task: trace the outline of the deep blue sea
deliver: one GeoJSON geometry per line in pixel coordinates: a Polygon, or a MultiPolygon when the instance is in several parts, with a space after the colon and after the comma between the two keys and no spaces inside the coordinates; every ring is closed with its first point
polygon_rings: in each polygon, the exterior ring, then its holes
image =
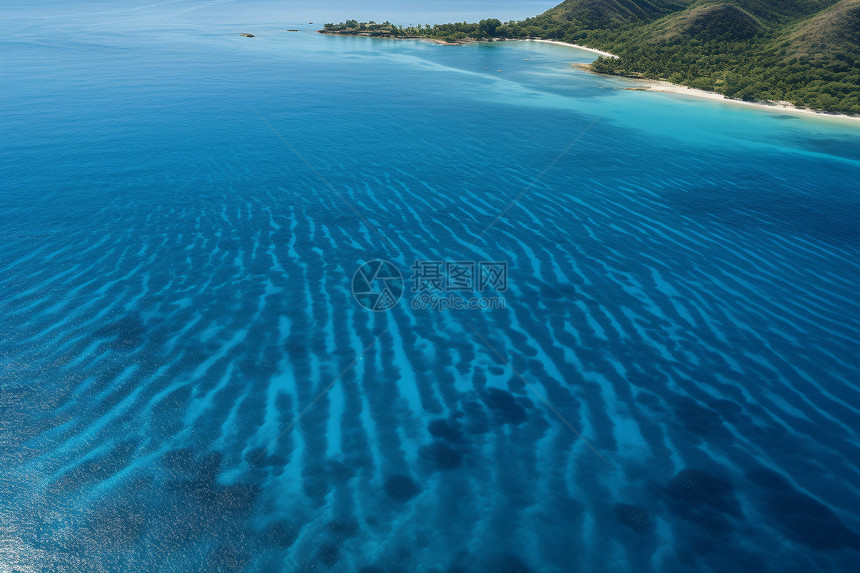
{"type": "Polygon", "coordinates": [[[594,59],[582,50],[529,42],[439,46],[420,42],[324,37],[310,25],[170,26],[144,20],[115,30],[107,24],[78,31],[70,21],[4,28],[0,57],[0,571],[722,572],[860,571],[860,124],[636,90],[623,80],[589,75],[569,65],[594,59]],[[491,268],[506,271],[486,284],[454,285],[454,270],[491,268]],[[456,300],[495,302],[490,308],[439,308],[456,300]],[[371,295],[352,293],[364,276],[371,295]]]}

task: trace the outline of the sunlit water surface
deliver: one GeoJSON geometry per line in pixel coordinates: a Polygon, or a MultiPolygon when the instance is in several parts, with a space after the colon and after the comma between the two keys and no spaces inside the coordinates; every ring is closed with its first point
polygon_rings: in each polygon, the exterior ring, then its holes
{"type": "Polygon", "coordinates": [[[445,47],[422,43],[322,37],[310,27],[149,27],[145,21],[123,32],[19,29],[0,39],[0,571],[754,571],[848,571],[860,563],[860,299],[860,131],[857,124],[621,89],[628,83],[578,72],[568,64],[592,59],[586,52],[546,44],[506,43],[445,47]],[[415,260],[506,261],[509,271],[503,309],[442,311],[412,307],[410,268],[415,260]],[[362,309],[349,290],[357,266],[376,258],[391,261],[406,277],[404,298],[388,312],[362,309]]]}

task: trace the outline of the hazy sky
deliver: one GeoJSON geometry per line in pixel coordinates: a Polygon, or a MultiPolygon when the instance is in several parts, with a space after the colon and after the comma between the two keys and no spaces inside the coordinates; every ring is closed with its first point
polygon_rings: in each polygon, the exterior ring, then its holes
{"type": "Polygon", "coordinates": [[[332,0],[133,0],[119,2],[115,0],[30,1],[24,0],[0,0],[0,23],[3,27],[41,24],[50,26],[53,22],[64,27],[74,23],[97,25],[157,25],[165,23],[181,25],[248,23],[321,23],[349,19],[389,21],[403,24],[474,20],[486,17],[495,17],[504,20],[519,19],[538,14],[560,2],[556,0],[332,0]]]}

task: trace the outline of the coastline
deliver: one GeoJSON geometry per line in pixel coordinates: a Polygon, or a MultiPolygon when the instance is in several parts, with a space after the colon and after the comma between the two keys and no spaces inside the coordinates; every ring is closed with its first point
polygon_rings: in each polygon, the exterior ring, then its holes
{"type": "MultiPolygon", "coordinates": [[[[634,91],[646,91],[679,95],[693,98],[719,101],[723,103],[750,106],[757,109],[797,115],[803,117],[813,117],[860,122],[860,116],[833,113],[798,107],[788,102],[778,101],[747,101],[729,98],[721,94],[659,80],[633,78],[609,74],[603,74],[593,70],[590,63],[570,63],[571,67],[597,75],[614,78],[631,83],[635,87],[619,88],[634,91]]],[[[373,35],[364,33],[348,34],[323,30],[318,30],[318,33],[332,35],[425,41],[437,45],[460,45],[480,42],[485,40],[468,39],[464,41],[448,42],[433,38],[417,36],[402,36],[398,37],[373,35]]],[[[500,38],[493,41],[538,42],[563,46],[585,51],[605,57],[617,59],[618,55],[580,45],[560,41],[534,38],[500,38]]]]}
{"type": "MultiPolygon", "coordinates": [[[[788,102],[780,101],[748,101],[733,99],[718,93],[689,87],[660,80],[640,79],[608,74],[601,74],[592,70],[590,64],[571,64],[572,67],[598,75],[615,78],[635,84],[635,87],[623,88],[633,91],[646,91],[673,94],[696,98],[754,107],[760,109],[778,112],[843,120],[860,121],[860,116],[855,116],[833,113],[798,107],[788,102]]],[[[534,39],[521,40],[546,43],[570,47],[598,54],[605,57],[618,58],[619,56],[603,51],[579,45],[554,40],[534,39]]]]}
{"type": "Polygon", "coordinates": [[[746,106],[751,106],[755,108],[786,113],[835,119],[842,119],[860,122],[860,117],[814,110],[807,108],[800,108],[788,102],[780,101],[746,101],[728,98],[724,95],[657,80],[640,80],[625,78],[633,82],[641,82],[641,91],[647,91],[680,95],[690,97],[746,106]]]}
{"type": "Polygon", "coordinates": [[[603,51],[580,45],[555,40],[537,39],[522,39],[513,41],[526,41],[546,43],[570,47],[594,53],[598,54],[601,56],[607,57],[618,60],[619,56],[603,51]]]}
{"type": "MultiPolygon", "coordinates": [[[[618,89],[634,91],[644,91],[679,95],[699,99],[703,99],[730,104],[752,107],[757,109],[808,117],[827,118],[834,120],[847,120],[851,122],[860,122],[860,116],[833,113],[798,107],[788,102],[780,101],[747,101],[729,98],[719,93],[693,88],[660,80],[643,79],[599,73],[591,69],[590,64],[572,63],[571,67],[597,75],[616,79],[633,84],[633,87],[623,87],[618,89]]],[[[558,44],[581,48],[580,46],[558,42],[553,42],[558,44]]]]}

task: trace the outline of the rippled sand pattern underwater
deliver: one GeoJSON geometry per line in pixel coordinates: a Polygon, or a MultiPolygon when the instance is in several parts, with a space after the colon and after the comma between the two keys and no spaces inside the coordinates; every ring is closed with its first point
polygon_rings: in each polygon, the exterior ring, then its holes
{"type": "MultiPolygon", "coordinates": [[[[692,146],[573,110],[510,107],[510,126],[485,127],[505,106],[472,101],[467,108],[435,116],[431,99],[414,101],[416,127],[362,140],[359,135],[387,122],[384,106],[356,104],[355,118],[331,138],[297,137],[289,105],[309,105],[272,90],[263,110],[227,127],[253,130],[228,151],[224,132],[204,126],[187,157],[153,151],[151,161],[111,152],[109,136],[74,157],[44,160],[44,172],[10,164],[0,257],[0,409],[0,515],[3,570],[398,571],[848,571],[860,561],[860,392],[860,317],[856,159],[716,142],[692,146]],[[510,267],[505,309],[438,312],[411,308],[410,293],[390,312],[370,313],[354,301],[349,284],[358,265],[373,258],[391,260],[406,276],[414,259],[507,261],[510,267]],[[557,153],[581,135],[567,155],[557,153]]],[[[144,138],[159,139],[156,133],[133,117],[128,119],[144,138]]],[[[25,154],[23,145],[5,150],[4,159],[25,154]]],[[[375,75],[363,97],[374,99],[375,75]]]]}

